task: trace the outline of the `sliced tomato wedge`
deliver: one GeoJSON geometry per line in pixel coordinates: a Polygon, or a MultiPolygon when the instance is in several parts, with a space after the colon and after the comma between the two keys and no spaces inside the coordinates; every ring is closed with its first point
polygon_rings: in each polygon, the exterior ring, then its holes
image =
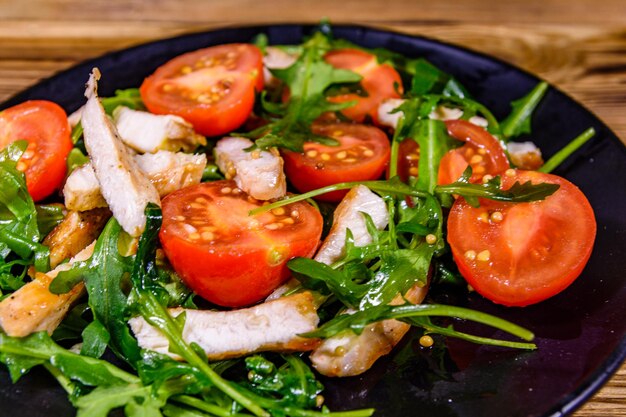
{"type": "Polygon", "coordinates": [[[366,96],[354,93],[340,94],[329,98],[330,102],[341,103],[352,101],[356,101],[357,105],[344,109],[342,112],[345,116],[360,123],[364,121],[366,116],[370,116],[376,123],[378,119],[378,107],[383,100],[390,98],[400,98],[403,91],[401,76],[390,64],[379,64],[376,56],[361,50],[348,48],[331,51],[325,55],[325,60],[336,68],[347,69],[357,73],[363,77],[360,83],[366,96]]]}
{"type": "Polygon", "coordinates": [[[564,290],[580,275],[592,252],[596,231],[595,217],[591,206],[581,191],[570,182],[558,176],[531,171],[510,171],[503,178],[503,189],[509,189],[515,182],[550,183],[558,184],[560,188],[545,200],[526,203],[507,203],[481,199],[479,208],[472,207],[462,198],[457,199],[451,209],[448,220],[448,241],[460,272],[477,292],[496,303],[512,306],[524,306],[542,301],[564,290]]]}
{"type": "Polygon", "coordinates": [[[290,259],[296,257],[311,257],[319,244],[322,228],[322,218],[318,211],[306,202],[297,203],[253,216],[249,215],[249,211],[262,206],[262,202],[256,200],[237,188],[235,181],[217,181],[184,188],[168,195],[162,202],[163,222],[160,234],[160,240],[167,257],[176,271],[187,285],[196,293],[211,302],[221,306],[238,307],[249,305],[263,299],[290,276],[286,263],[290,259]]]}
{"type": "Polygon", "coordinates": [[[440,162],[438,177],[439,184],[450,184],[459,179],[469,164],[472,168],[473,173],[470,182],[480,182],[486,174],[494,176],[502,173],[510,167],[508,159],[499,141],[483,128],[464,120],[449,120],[445,122],[449,133],[452,137],[467,144],[446,153],[440,162]]]}
{"type": "MultiPolygon", "coordinates": [[[[304,152],[300,153],[284,151],[283,155],[285,163],[285,171],[288,179],[297,190],[303,193],[326,186],[343,182],[372,180],[379,178],[384,171],[389,161],[390,145],[386,134],[380,129],[370,126],[345,123],[335,123],[333,124],[315,124],[312,128],[313,133],[323,136],[331,137],[340,142],[339,146],[327,146],[311,142],[305,143],[304,152]]],[[[334,191],[317,197],[320,201],[339,202],[348,191],[334,191]]]]}
{"type": "Polygon", "coordinates": [[[398,175],[403,182],[407,182],[411,178],[417,178],[419,173],[419,166],[420,150],[419,145],[413,138],[406,138],[400,142],[398,152],[398,160],[397,171],[398,175]]]}
{"type": "Polygon", "coordinates": [[[140,89],[141,96],[147,108],[152,112],[158,114],[174,114],[182,117],[192,124],[198,132],[208,136],[217,136],[231,131],[242,125],[252,111],[255,98],[255,91],[261,91],[263,87],[263,74],[262,53],[256,46],[248,44],[227,44],[203,49],[181,55],[160,66],[152,75],[145,79],[140,89]]]}
{"type": "Polygon", "coordinates": [[[65,111],[52,101],[35,100],[22,103],[0,112],[0,149],[4,148],[11,143],[18,140],[26,140],[29,144],[17,165],[18,169],[25,173],[27,188],[34,201],[39,201],[49,196],[61,187],[66,174],[66,159],[73,146],[70,136],[71,131],[65,111]]]}

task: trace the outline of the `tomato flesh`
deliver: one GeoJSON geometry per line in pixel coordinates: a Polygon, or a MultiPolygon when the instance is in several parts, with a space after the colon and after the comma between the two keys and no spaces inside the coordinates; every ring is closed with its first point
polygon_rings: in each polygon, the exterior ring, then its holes
{"type": "Polygon", "coordinates": [[[472,175],[469,181],[474,183],[482,181],[485,175],[495,176],[507,170],[510,166],[508,159],[497,139],[483,128],[464,120],[449,120],[445,122],[450,136],[467,143],[459,148],[448,151],[440,161],[438,176],[438,183],[443,185],[453,183],[459,179],[468,165],[472,167],[472,175]]]}
{"type": "MultiPolygon", "coordinates": [[[[316,135],[331,137],[339,141],[340,146],[327,146],[311,142],[305,143],[303,153],[290,152],[283,152],[286,176],[294,187],[302,193],[337,183],[355,181],[365,181],[379,178],[384,171],[389,161],[390,147],[389,141],[385,133],[379,129],[371,126],[342,123],[313,125],[312,130],[316,135]]],[[[326,193],[316,198],[321,201],[336,202],[340,201],[348,190],[326,193]]]]}
{"type": "Polygon", "coordinates": [[[452,208],[448,220],[448,241],[460,272],[474,289],[483,296],[497,303],[509,306],[524,306],[542,301],[562,291],[580,275],[591,254],[596,232],[596,225],[593,210],[582,192],[570,182],[558,176],[530,171],[511,171],[512,175],[503,175],[503,189],[511,188],[515,181],[538,183],[544,182],[557,184],[561,187],[545,200],[526,203],[507,203],[481,199],[479,208],[472,207],[462,198],[457,199],[452,208]]]}
{"type": "Polygon", "coordinates": [[[187,285],[197,294],[215,304],[230,307],[239,307],[252,304],[263,299],[290,277],[286,262],[295,257],[311,257],[318,246],[322,230],[322,218],[318,211],[305,202],[295,203],[250,217],[249,211],[262,206],[262,203],[238,189],[234,181],[217,181],[184,188],[169,195],[162,201],[163,223],[160,233],[160,240],[167,257],[176,271],[187,285]]]}
{"type": "Polygon", "coordinates": [[[401,76],[390,64],[378,64],[376,56],[367,52],[355,49],[340,49],[331,51],[325,55],[325,60],[334,67],[353,71],[362,76],[361,85],[367,96],[363,96],[355,93],[347,93],[329,97],[329,101],[340,103],[355,101],[357,105],[341,110],[345,116],[357,122],[362,123],[366,116],[370,116],[376,123],[378,119],[378,108],[383,100],[391,98],[400,98],[403,90],[401,76]]]}
{"type": "Polygon", "coordinates": [[[142,99],[149,110],[157,114],[177,114],[192,124],[197,131],[208,136],[218,136],[229,132],[241,126],[252,111],[255,98],[255,91],[261,91],[263,87],[263,73],[262,54],[256,46],[247,44],[227,44],[207,48],[181,55],[162,65],[152,75],[145,79],[140,89],[142,99]]]}
{"type": "Polygon", "coordinates": [[[25,173],[27,188],[34,201],[39,201],[49,196],[61,187],[66,174],[66,158],[73,146],[71,139],[71,132],[65,111],[55,103],[41,100],[34,100],[25,102],[0,112],[0,149],[4,148],[11,143],[18,140],[28,140],[28,147],[17,164],[17,168],[25,173]]]}

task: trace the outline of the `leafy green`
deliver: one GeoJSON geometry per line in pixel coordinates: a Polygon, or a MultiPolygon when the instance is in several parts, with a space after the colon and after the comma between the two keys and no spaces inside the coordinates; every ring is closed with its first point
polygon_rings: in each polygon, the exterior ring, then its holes
{"type": "Polygon", "coordinates": [[[550,158],[543,166],[539,168],[539,172],[550,173],[557,167],[566,159],[588,141],[596,134],[595,129],[591,127],[586,130],[570,142],[550,158]]]}
{"type": "Polygon", "coordinates": [[[59,204],[49,204],[45,205],[36,205],[37,217],[37,222],[39,231],[41,236],[45,236],[64,219],[65,215],[63,211],[63,206],[59,204]]]}
{"type": "MultiPolygon", "coordinates": [[[[432,304],[413,305],[409,303],[397,306],[385,305],[373,306],[367,309],[357,311],[352,314],[342,314],[329,321],[314,331],[301,335],[307,337],[328,338],[348,330],[360,335],[368,324],[387,319],[398,319],[414,325],[426,328],[429,332],[440,332],[448,336],[457,337],[462,336],[464,340],[484,342],[486,338],[482,339],[456,332],[451,328],[446,329],[433,325],[428,321],[421,320],[425,317],[453,317],[468,320],[487,325],[496,329],[501,330],[527,341],[532,341],[534,336],[530,331],[500,318],[481,312],[460,307],[432,304]]],[[[489,339],[489,344],[526,349],[536,349],[535,345],[531,343],[514,343],[507,341],[501,341],[489,339]]]]}
{"type": "Polygon", "coordinates": [[[525,96],[511,103],[512,109],[511,113],[501,122],[501,129],[503,137],[507,139],[525,134],[531,133],[531,117],[535,109],[547,91],[549,85],[545,82],[540,82],[525,96]]]}
{"type": "Polygon", "coordinates": [[[49,249],[45,246],[40,244],[41,235],[37,221],[37,209],[27,189],[24,174],[17,169],[17,162],[27,147],[27,141],[17,141],[12,143],[0,152],[0,254],[2,258],[1,263],[7,262],[7,258],[12,251],[21,259],[34,261],[35,268],[41,272],[46,272],[49,268],[49,249]]]}
{"type": "Polygon", "coordinates": [[[73,148],[68,155],[66,162],[67,166],[67,174],[68,176],[77,168],[89,162],[89,158],[85,155],[81,149],[77,148],[73,148]]]}
{"type": "Polygon", "coordinates": [[[499,176],[493,178],[484,184],[472,184],[468,182],[471,175],[471,167],[468,166],[463,175],[458,181],[448,185],[440,185],[435,188],[435,193],[442,194],[453,194],[461,196],[471,205],[475,207],[479,206],[478,198],[484,198],[498,201],[509,202],[529,202],[542,200],[551,195],[558,190],[559,186],[558,184],[545,183],[533,184],[529,181],[522,183],[516,181],[509,189],[505,190],[501,189],[501,180],[499,176]]]}
{"type": "Polygon", "coordinates": [[[336,144],[335,140],[313,134],[310,129],[311,123],[324,113],[338,111],[355,104],[351,102],[343,103],[332,103],[328,101],[325,93],[330,86],[340,83],[354,83],[360,81],[361,77],[352,71],[335,68],[324,61],[323,56],[331,48],[327,37],[318,32],[303,44],[302,52],[295,63],[288,68],[272,70],[273,75],[284,82],[289,89],[290,97],[286,105],[268,102],[263,97],[263,106],[270,115],[275,115],[272,122],[244,135],[256,139],[256,147],[263,149],[278,147],[298,152],[302,151],[304,142],[313,141],[331,145],[336,144]]]}
{"type": "Polygon", "coordinates": [[[118,222],[113,217],[105,227],[95,245],[93,254],[88,260],[75,263],[70,270],[62,272],[51,282],[49,289],[54,293],[64,293],[70,290],[83,279],[89,296],[89,305],[95,318],[110,334],[110,347],[117,355],[132,364],[139,360],[139,351],[136,340],[132,337],[126,323],[127,298],[122,289],[124,278],[130,271],[132,267],[131,259],[121,256],[118,251],[118,244],[121,228],[118,222]]]}

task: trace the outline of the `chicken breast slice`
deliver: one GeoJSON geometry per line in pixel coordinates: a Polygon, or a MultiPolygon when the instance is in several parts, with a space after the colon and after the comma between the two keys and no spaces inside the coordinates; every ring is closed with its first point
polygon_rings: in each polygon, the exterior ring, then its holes
{"type": "Polygon", "coordinates": [[[124,106],[119,106],[113,112],[113,119],[122,141],[131,148],[140,153],[154,153],[160,150],[192,152],[199,145],[206,145],[206,138],[195,132],[192,125],[179,116],[173,115],[158,115],[143,111],[134,110],[124,106]]]}
{"type": "Polygon", "coordinates": [[[46,331],[51,335],[72,306],[85,292],[84,284],[80,283],[67,293],[57,295],[50,292],[48,288],[53,279],[62,271],[69,270],[74,263],[86,260],[92,255],[95,243],[95,241],[82,250],[68,262],[59,265],[48,273],[36,273],[34,280],[28,283],[0,302],[0,326],[7,335],[14,337],[24,337],[37,331],[46,331]]]}
{"type": "MultiPolygon", "coordinates": [[[[139,168],[156,189],[160,197],[184,187],[200,183],[204,169],[207,163],[206,154],[188,154],[180,152],[159,151],[153,154],[134,155],[133,158],[139,168]]],[[[106,207],[107,203],[102,195],[99,183],[92,166],[88,163],[74,170],[67,179],[63,191],[66,207],[71,210],[82,211],[90,210],[97,207],[106,207]]]]}
{"type": "Polygon", "coordinates": [[[73,257],[98,237],[111,215],[110,211],[104,207],[92,210],[83,212],[72,211],[68,212],[63,221],[52,230],[43,240],[43,244],[49,247],[50,251],[50,267],[54,269],[58,265],[63,261],[73,257]]]}
{"type": "MultiPolygon", "coordinates": [[[[396,129],[400,119],[403,115],[402,111],[393,112],[406,101],[402,99],[386,99],[379,105],[378,114],[379,123],[386,126],[396,129]]],[[[448,107],[439,105],[429,115],[429,119],[442,120],[456,120],[462,117],[463,113],[462,109],[448,107]]],[[[472,116],[468,121],[476,125],[483,127],[488,127],[488,121],[484,118],[480,116],[472,116]]]]}
{"type": "Polygon", "coordinates": [[[347,229],[350,229],[353,236],[355,246],[364,246],[371,243],[372,239],[367,228],[365,218],[362,213],[368,214],[378,230],[383,230],[389,222],[389,216],[386,205],[383,199],[364,186],[360,185],[351,189],[342,200],[335,210],[333,224],[329,233],[322,244],[314,259],[319,262],[330,265],[339,259],[344,254],[347,229]]]}
{"type": "Polygon", "coordinates": [[[160,204],[159,196],[155,188],[140,170],[128,150],[119,137],[116,129],[106,114],[98,98],[97,89],[97,82],[100,76],[99,70],[95,67],[90,76],[85,93],[88,100],[84,107],[81,122],[84,132],[84,142],[90,158],[92,166],[101,188],[101,192],[113,214],[124,230],[132,236],[140,236],[145,226],[146,218],[144,212],[148,203],[160,204]]]}
{"type": "MultiPolygon", "coordinates": [[[[342,377],[359,375],[366,371],[382,356],[388,354],[409,330],[411,325],[397,320],[385,320],[367,325],[361,334],[357,335],[349,330],[324,340],[310,355],[311,363],[316,370],[323,375],[333,377],[342,377]]],[[[427,292],[427,288],[416,285],[407,292],[404,298],[415,305],[422,302],[427,292]]],[[[391,304],[401,304],[405,301],[398,295],[391,304]]]]}
{"type": "Polygon", "coordinates": [[[290,54],[281,49],[276,47],[269,46],[265,48],[265,54],[263,58],[264,70],[264,81],[267,86],[275,86],[279,80],[274,77],[270,70],[273,69],[284,69],[294,64],[298,57],[298,55],[290,54]]]}
{"type": "MultiPolygon", "coordinates": [[[[204,350],[210,360],[218,360],[242,356],[250,353],[264,351],[305,351],[313,349],[320,342],[316,339],[304,338],[297,335],[316,329],[318,322],[318,318],[312,295],[307,292],[285,297],[244,309],[228,311],[216,311],[171,309],[172,315],[177,316],[184,311],[186,315],[182,338],[188,343],[195,342],[204,350]]],[[[151,326],[141,317],[135,317],[128,322],[141,347],[179,358],[170,352],[168,340],[156,329],[151,326]]]]}
{"type": "Polygon", "coordinates": [[[259,200],[268,200],[283,197],[286,193],[286,180],[283,168],[283,160],[275,149],[268,151],[255,150],[248,152],[243,150],[253,146],[253,142],[246,138],[234,137],[225,137],[218,141],[214,150],[216,163],[227,179],[232,179],[236,182],[237,186],[251,196],[259,200]]]}

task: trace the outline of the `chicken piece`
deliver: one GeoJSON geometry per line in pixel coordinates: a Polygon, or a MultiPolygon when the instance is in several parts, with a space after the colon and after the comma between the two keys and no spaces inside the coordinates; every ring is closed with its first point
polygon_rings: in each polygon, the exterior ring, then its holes
{"type": "MultiPolygon", "coordinates": [[[[174,309],[169,311],[176,317],[184,311],[186,315],[182,338],[188,343],[195,342],[206,352],[209,360],[219,360],[241,356],[255,352],[266,351],[305,351],[313,349],[320,342],[316,339],[304,338],[297,335],[315,330],[319,321],[312,294],[307,292],[285,297],[244,309],[228,311],[210,311],[174,309]]],[[[151,326],[141,317],[135,317],[129,321],[131,328],[141,347],[179,358],[169,351],[169,342],[159,331],[151,326]]]]}
{"type": "Polygon", "coordinates": [[[270,70],[273,69],[284,69],[294,64],[298,57],[296,55],[290,54],[279,48],[269,46],[265,48],[265,54],[263,58],[264,70],[264,81],[266,85],[271,87],[277,85],[279,80],[274,77],[270,70]]]}
{"type": "Polygon", "coordinates": [[[516,167],[526,170],[536,170],[542,166],[544,162],[542,157],[541,150],[532,142],[528,141],[526,142],[509,142],[507,145],[507,149],[510,159],[516,167]]]}
{"type": "Polygon", "coordinates": [[[43,244],[49,247],[50,251],[50,267],[54,269],[58,265],[63,261],[74,256],[99,236],[111,214],[109,210],[104,208],[100,208],[84,212],[69,211],[61,223],[54,228],[45,238],[43,244]]]}
{"type": "MultiPolygon", "coordinates": [[[[175,153],[167,151],[159,151],[153,154],[135,155],[133,158],[139,168],[156,189],[160,197],[164,196],[183,187],[200,183],[207,160],[205,154],[197,154],[175,153]]],[[[100,185],[93,170],[92,166],[88,163],[74,170],[67,179],[63,190],[66,207],[72,210],[81,211],[90,210],[97,207],[106,207],[107,203],[101,193],[100,185]]]]}
{"type": "Polygon", "coordinates": [[[113,214],[124,230],[132,236],[140,236],[145,226],[146,218],[144,213],[146,206],[150,203],[160,205],[159,196],[155,188],[140,170],[128,150],[119,137],[115,127],[108,118],[98,98],[97,89],[97,82],[100,76],[99,70],[95,67],[90,76],[85,93],[87,100],[82,115],[81,123],[84,130],[84,142],[87,150],[96,176],[100,185],[102,194],[113,214]]]}
{"type": "Polygon", "coordinates": [[[119,106],[113,112],[113,119],[122,141],[131,148],[140,153],[153,153],[159,150],[192,152],[199,145],[206,145],[206,138],[195,132],[192,125],[179,116],[173,115],[158,115],[143,111],[134,110],[124,106],[119,106]]]}
{"type": "MultiPolygon", "coordinates": [[[[411,325],[397,320],[385,320],[367,325],[361,334],[357,335],[349,330],[324,340],[310,355],[310,359],[314,368],[323,375],[333,377],[355,376],[367,371],[377,359],[389,353],[408,331],[411,325]]],[[[420,303],[424,298],[427,292],[427,288],[416,285],[406,293],[404,298],[414,304],[420,303]]],[[[398,295],[390,304],[403,304],[403,298],[398,295]]]]}
{"type": "Polygon", "coordinates": [[[238,187],[251,196],[259,200],[268,200],[283,197],[286,193],[286,180],[283,169],[283,160],[276,150],[268,151],[255,150],[248,152],[244,150],[254,145],[249,139],[234,137],[226,137],[216,142],[215,153],[216,163],[227,179],[234,179],[238,187]]]}
{"type": "MultiPolygon", "coordinates": [[[[396,129],[403,112],[399,111],[395,112],[393,111],[406,101],[402,99],[385,99],[380,105],[378,109],[378,116],[380,124],[396,129]]],[[[430,119],[446,121],[444,120],[456,120],[462,117],[463,111],[458,108],[452,108],[444,106],[437,106],[429,115],[430,119]]],[[[472,116],[468,121],[476,125],[483,127],[488,127],[488,121],[484,118],[480,116],[472,116]]]]}
{"type": "Polygon", "coordinates": [[[74,263],[86,260],[92,255],[95,244],[95,241],[81,251],[68,262],[59,265],[48,273],[36,273],[35,279],[26,284],[0,303],[0,326],[7,335],[14,337],[24,337],[37,331],[47,331],[50,335],[54,331],[71,307],[85,292],[83,282],[77,285],[67,293],[57,295],[50,292],[48,288],[51,281],[62,271],[69,270],[74,263]]]}
{"type": "Polygon", "coordinates": [[[330,265],[336,261],[344,254],[346,233],[349,228],[353,236],[355,246],[364,246],[370,244],[372,240],[366,225],[365,219],[362,213],[368,213],[377,229],[382,230],[388,225],[389,217],[386,205],[382,198],[378,196],[361,184],[351,189],[342,200],[334,212],[333,224],[330,231],[316,255],[314,259],[319,262],[330,265]]]}

